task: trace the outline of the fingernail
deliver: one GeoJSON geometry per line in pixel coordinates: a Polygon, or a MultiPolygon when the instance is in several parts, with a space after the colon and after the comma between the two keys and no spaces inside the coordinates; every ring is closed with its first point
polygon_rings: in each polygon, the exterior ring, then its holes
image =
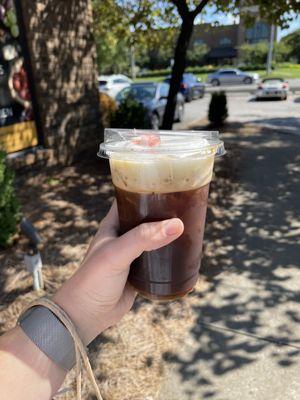
{"type": "Polygon", "coordinates": [[[178,222],[178,220],[174,219],[172,220],[168,220],[170,221],[165,222],[164,226],[164,230],[166,234],[166,235],[171,236],[178,234],[180,230],[180,226],[178,222]]]}

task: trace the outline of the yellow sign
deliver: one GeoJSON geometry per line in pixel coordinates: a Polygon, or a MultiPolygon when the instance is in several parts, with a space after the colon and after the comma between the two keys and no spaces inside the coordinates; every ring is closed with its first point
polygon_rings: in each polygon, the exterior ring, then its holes
{"type": "Polygon", "coordinates": [[[4,149],[8,153],[10,153],[25,149],[29,147],[36,146],[38,142],[35,123],[34,121],[26,121],[28,122],[16,123],[12,125],[6,126],[0,128],[0,149],[4,149]]]}

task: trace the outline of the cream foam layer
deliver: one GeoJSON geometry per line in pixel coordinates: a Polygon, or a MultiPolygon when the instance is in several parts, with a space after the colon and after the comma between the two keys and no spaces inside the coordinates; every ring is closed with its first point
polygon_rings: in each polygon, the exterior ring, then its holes
{"type": "Polygon", "coordinates": [[[132,159],[122,160],[112,157],[110,159],[110,165],[112,177],[114,185],[121,189],[132,192],[141,193],[149,192],[166,193],[191,190],[204,186],[211,181],[214,162],[214,156],[203,158],[191,157],[181,158],[162,156],[154,159],[144,160],[139,159],[135,160],[132,159]]]}

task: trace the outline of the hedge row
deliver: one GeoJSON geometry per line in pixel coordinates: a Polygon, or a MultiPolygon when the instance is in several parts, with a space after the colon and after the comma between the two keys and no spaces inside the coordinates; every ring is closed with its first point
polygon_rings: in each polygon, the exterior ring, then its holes
{"type": "MultiPolygon", "coordinates": [[[[224,66],[220,67],[211,65],[206,65],[208,66],[198,67],[188,67],[185,71],[189,73],[200,74],[202,73],[207,74],[211,73],[219,69],[220,68],[235,68],[232,66],[224,66]]],[[[153,70],[145,72],[138,74],[138,77],[142,77],[144,78],[151,77],[155,77],[166,76],[171,74],[171,69],[159,69],[157,70],[153,70]]],[[[265,65],[243,65],[238,68],[244,71],[250,70],[252,71],[265,69],[265,65]]]]}

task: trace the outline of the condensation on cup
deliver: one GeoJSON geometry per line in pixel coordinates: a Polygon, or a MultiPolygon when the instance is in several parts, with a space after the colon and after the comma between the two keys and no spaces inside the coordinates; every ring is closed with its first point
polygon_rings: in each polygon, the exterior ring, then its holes
{"type": "Polygon", "coordinates": [[[120,235],[142,223],[147,222],[159,221],[175,217],[180,218],[184,224],[184,232],[179,238],[170,244],[160,249],[144,253],[132,263],[128,279],[131,285],[143,296],[149,299],[160,300],[172,300],[183,296],[192,290],[198,279],[200,265],[209,187],[212,176],[215,157],[225,154],[224,144],[219,138],[219,132],[199,131],[155,131],[123,129],[106,129],[104,141],[100,146],[98,155],[109,159],[111,173],[116,195],[120,224],[120,235]]]}

